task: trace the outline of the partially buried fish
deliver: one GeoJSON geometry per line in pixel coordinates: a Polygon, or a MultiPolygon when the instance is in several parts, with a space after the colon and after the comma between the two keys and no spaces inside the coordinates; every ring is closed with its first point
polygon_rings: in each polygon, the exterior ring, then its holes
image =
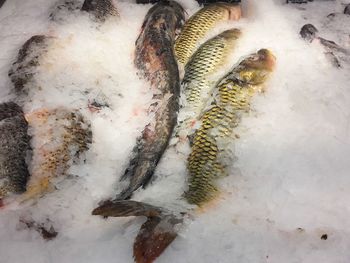
{"type": "Polygon", "coordinates": [[[88,149],[92,139],[92,135],[90,125],[78,111],[70,110],[63,108],[55,109],[42,109],[26,115],[26,118],[29,124],[29,133],[32,137],[31,144],[33,152],[29,168],[31,176],[26,187],[26,192],[19,197],[17,201],[21,202],[39,197],[48,192],[54,188],[54,180],[67,175],[67,171],[71,165],[80,161],[79,157],[88,149]]]}
{"type": "Polygon", "coordinates": [[[178,119],[180,123],[176,129],[177,136],[184,140],[191,132],[200,114],[205,107],[210,97],[212,89],[215,87],[216,81],[220,72],[229,62],[230,56],[233,52],[238,39],[241,35],[241,31],[237,29],[231,29],[225,31],[201,45],[197,51],[193,55],[185,67],[185,74],[182,83],[182,88],[184,96],[184,100],[178,119]]]}
{"type": "Polygon", "coordinates": [[[178,68],[173,53],[173,46],[176,32],[181,29],[184,19],[184,10],[180,5],[173,1],[163,1],[153,6],[148,12],[143,23],[141,32],[136,42],[135,63],[140,77],[148,81],[153,91],[153,96],[154,102],[149,110],[154,116],[153,120],[144,129],[141,136],[137,139],[137,144],[133,151],[133,155],[127,169],[121,179],[122,181],[129,180],[129,185],[118,195],[116,199],[121,200],[129,199],[134,191],[140,187],[146,185],[149,181],[154,173],[155,169],[167,146],[174,127],[176,125],[179,106],[180,85],[178,68]]]}
{"type": "Polygon", "coordinates": [[[224,21],[233,20],[238,20],[241,16],[241,8],[239,4],[221,3],[216,3],[205,7],[201,9],[196,13],[186,22],[182,31],[178,38],[176,40],[174,49],[177,60],[180,64],[185,65],[196,50],[199,44],[203,39],[208,32],[220,23],[224,21]]]}
{"type": "MultiPolygon", "coordinates": [[[[238,126],[242,115],[249,110],[252,96],[261,89],[274,68],[275,58],[269,50],[262,49],[246,58],[220,81],[216,87],[217,92],[210,108],[206,111],[201,119],[202,124],[195,134],[191,153],[188,159],[189,187],[184,196],[189,203],[202,206],[217,197],[219,192],[215,182],[219,178],[227,174],[225,170],[224,158],[228,142],[233,140],[234,128],[238,126]]],[[[148,220],[142,225],[134,244],[134,253],[135,261],[145,263],[153,262],[177,236],[177,228],[183,221],[182,215],[173,214],[164,209],[135,201],[109,201],[92,211],[92,215],[101,215],[105,217],[146,216],[148,220]]]]}
{"type": "Polygon", "coordinates": [[[26,184],[29,177],[29,174],[26,161],[27,156],[30,149],[30,138],[27,133],[28,128],[28,124],[24,117],[24,114],[20,106],[12,102],[8,102],[0,104],[0,207],[1,205],[2,199],[15,194],[22,194],[26,189],[26,184]]]}
{"type": "Polygon", "coordinates": [[[35,79],[34,77],[37,72],[37,67],[39,66],[41,58],[48,52],[49,45],[53,39],[53,37],[42,35],[35,35],[25,42],[19,51],[16,61],[12,65],[10,69],[8,74],[14,86],[14,89],[17,96],[16,99],[19,103],[27,96],[29,92],[29,88],[28,84],[34,83],[35,79]]]}
{"type": "Polygon", "coordinates": [[[274,68],[275,62],[275,58],[270,51],[263,49],[245,59],[231,72],[220,81],[217,87],[217,93],[213,102],[210,107],[204,114],[201,119],[201,127],[196,131],[193,142],[191,153],[188,159],[189,182],[189,188],[185,195],[187,202],[201,206],[216,197],[219,192],[215,184],[216,179],[227,174],[225,165],[223,161],[225,158],[226,146],[234,137],[234,128],[238,126],[242,115],[250,109],[250,104],[252,96],[260,89],[274,68]]]}
{"type": "Polygon", "coordinates": [[[118,17],[119,13],[115,5],[113,0],[85,0],[81,9],[82,11],[86,11],[92,14],[95,18],[96,19],[100,21],[104,21],[109,17],[114,16],[118,17]]]}

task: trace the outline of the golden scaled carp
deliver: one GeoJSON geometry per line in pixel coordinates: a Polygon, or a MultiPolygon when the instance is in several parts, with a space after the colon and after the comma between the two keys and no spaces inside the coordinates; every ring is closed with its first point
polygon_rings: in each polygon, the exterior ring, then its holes
{"type": "Polygon", "coordinates": [[[211,107],[204,114],[201,119],[201,127],[196,131],[193,142],[191,153],[188,159],[189,182],[189,189],[184,195],[188,202],[200,206],[215,198],[219,192],[215,182],[218,177],[226,175],[226,168],[222,158],[225,156],[225,143],[229,142],[233,137],[234,128],[237,127],[240,122],[242,114],[249,111],[252,96],[260,89],[274,68],[275,62],[275,58],[269,50],[261,49],[255,54],[251,55],[245,59],[231,72],[222,79],[217,86],[217,93],[211,107]]]}
{"type": "Polygon", "coordinates": [[[184,96],[184,102],[179,117],[179,122],[181,123],[177,129],[177,132],[180,137],[185,137],[205,107],[210,96],[210,94],[216,83],[215,79],[224,66],[229,63],[230,56],[233,51],[238,39],[241,35],[241,31],[237,29],[231,29],[225,31],[201,45],[191,58],[185,67],[185,73],[182,85],[184,96]]]}
{"type": "Polygon", "coordinates": [[[65,175],[66,177],[69,167],[73,164],[78,162],[80,155],[88,149],[92,140],[92,136],[90,126],[79,112],[68,110],[64,108],[59,108],[50,110],[45,109],[36,111],[25,116],[29,124],[29,133],[32,137],[31,144],[33,152],[29,169],[31,176],[27,184],[26,191],[17,200],[21,202],[38,197],[50,191],[53,187],[53,180],[65,175]]]}
{"type": "Polygon", "coordinates": [[[195,51],[200,41],[204,38],[207,33],[221,22],[229,20],[238,20],[241,16],[241,9],[240,5],[236,4],[224,3],[218,3],[209,5],[201,9],[191,17],[189,19],[185,24],[181,33],[176,40],[174,49],[177,60],[180,64],[185,65],[189,60],[192,55],[195,51]]]}

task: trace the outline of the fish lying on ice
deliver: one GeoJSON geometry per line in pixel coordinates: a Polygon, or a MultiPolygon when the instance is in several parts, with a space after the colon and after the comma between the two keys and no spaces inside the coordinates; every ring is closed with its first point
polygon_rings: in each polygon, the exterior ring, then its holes
{"type": "Polygon", "coordinates": [[[214,3],[216,4],[209,5],[201,9],[196,13],[192,16],[189,19],[185,24],[183,29],[180,35],[176,40],[174,49],[176,58],[179,63],[185,65],[196,50],[199,43],[205,36],[208,32],[220,23],[224,21],[231,20],[238,20],[241,16],[241,8],[239,4],[221,3],[214,3]]]}
{"type": "Polygon", "coordinates": [[[26,85],[34,81],[34,76],[37,72],[36,70],[39,64],[40,59],[48,52],[48,48],[53,38],[43,35],[35,35],[25,42],[19,51],[16,61],[12,65],[10,69],[8,74],[14,86],[15,91],[17,96],[17,100],[20,100],[29,93],[28,87],[26,85]]]}
{"type": "Polygon", "coordinates": [[[116,6],[115,5],[113,0],[85,0],[83,5],[81,9],[82,11],[86,11],[94,15],[94,16],[97,20],[102,21],[106,20],[109,16],[114,16],[118,17],[119,13],[116,6]]]}
{"type": "Polygon", "coordinates": [[[78,111],[74,111],[63,108],[59,108],[50,110],[46,109],[41,109],[25,115],[29,125],[29,133],[32,137],[31,141],[32,151],[33,151],[29,169],[31,176],[27,184],[26,192],[19,197],[17,201],[22,202],[34,198],[39,197],[52,189],[54,184],[53,180],[67,175],[67,171],[71,165],[78,162],[81,154],[88,150],[92,140],[92,135],[90,125],[78,111]]]}
{"type": "MultiPolygon", "coordinates": [[[[269,50],[261,49],[256,53],[249,56],[242,61],[218,83],[216,95],[212,104],[201,119],[202,123],[195,135],[191,153],[188,159],[189,187],[184,196],[189,203],[202,206],[216,197],[219,193],[215,181],[225,174],[225,165],[221,162],[228,142],[233,139],[233,130],[239,123],[242,115],[249,110],[252,96],[263,87],[275,65],[275,58],[269,50]]],[[[183,215],[176,215],[164,209],[135,201],[119,201],[115,200],[104,203],[93,211],[92,215],[101,215],[105,217],[145,216],[148,220],[142,225],[134,244],[134,257],[136,262],[150,263],[154,261],[176,237],[178,228],[183,221],[183,215]]]]}
{"type": "Polygon", "coordinates": [[[219,192],[215,184],[215,180],[220,177],[226,175],[226,168],[222,161],[222,159],[225,154],[225,146],[233,137],[234,128],[240,123],[241,117],[245,112],[249,111],[251,99],[255,92],[259,90],[273,70],[275,63],[275,58],[270,51],[263,49],[245,59],[231,72],[222,79],[217,86],[217,93],[209,109],[205,112],[201,118],[201,125],[195,134],[191,151],[188,161],[189,181],[188,180],[189,188],[185,195],[187,202],[201,206],[216,197],[219,192]]]}
{"type": "Polygon", "coordinates": [[[22,194],[26,189],[26,184],[29,177],[29,174],[26,161],[27,156],[30,149],[30,138],[27,133],[28,127],[27,121],[25,120],[23,111],[18,105],[12,102],[0,104],[0,201],[5,198],[14,194],[22,194]]]}
{"type": "Polygon", "coordinates": [[[348,57],[350,56],[350,50],[343,48],[333,41],[325,39],[319,36],[318,32],[319,32],[317,28],[314,25],[310,24],[305,24],[301,29],[299,33],[302,38],[310,43],[317,42],[323,46],[325,51],[324,53],[329,62],[334,66],[338,68],[341,68],[342,66],[339,58],[344,55],[348,57]]]}
{"type": "Polygon", "coordinates": [[[173,1],[165,1],[154,5],[148,12],[143,23],[141,32],[136,42],[135,61],[134,61],[140,77],[148,81],[154,93],[153,98],[155,102],[151,106],[149,110],[154,116],[153,120],[144,129],[141,136],[137,140],[137,144],[133,151],[133,155],[127,169],[121,179],[122,181],[129,180],[129,185],[116,198],[120,200],[129,199],[134,191],[140,187],[146,185],[151,178],[159,161],[167,146],[174,127],[177,121],[177,115],[179,107],[179,100],[180,88],[179,73],[173,52],[174,41],[176,34],[182,27],[184,20],[184,10],[179,4],[173,1]]]}
{"type": "Polygon", "coordinates": [[[60,22],[64,21],[67,19],[67,15],[79,12],[83,4],[83,0],[59,0],[52,8],[52,10],[49,16],[49,17],[51,21],[60,22]]]}
{"type": "Polygon", "coordinates": [[[205,107],[212,91],[216,83],[215,79],[220,71],[229,63],[230,56],[233,51],[238,39],[242,33],[237,29],[231,29],[225,31],[204,43],[198,49],[193,55],[185,67],[185,74],[182,83],[182,88],[184,96],[184,101],[178,119],[180,123],[176,129],[177,136],[183,139],[190,135],[191,135],[191,130],[194,126],[200,114],[205,107]]]}
{"type": "Polygon", "coordinates": [[[117,8],[113,0],[61,0],[56,3],[53,7],[49,17],[51,21],[60,22],[66,20],[68,15],[72,14],[76,14],[80,11],[84,11],[89,13],[97,20],[95,21],[103,22],[110,17],[118,17],[119,13],[117,8]]]}

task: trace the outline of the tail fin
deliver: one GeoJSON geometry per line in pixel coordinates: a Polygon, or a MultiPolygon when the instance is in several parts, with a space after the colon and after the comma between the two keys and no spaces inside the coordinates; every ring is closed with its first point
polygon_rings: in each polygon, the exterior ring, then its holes
{"type": "Polygon", "coordinates": [[[161,208],[146,204],[141,202],[128,200],[124,201],[107,201],[100,206],[93,210],[92,215],[101,215],[105,217],[113,216],[114,217],[141,216],[146,216],[147,220],[141,227],[139,232],[134,242],[133,253],[136,263],[151,263],[170,245],[177,235],[176,227],[183,222],[183,218],[176,216],[161,208]]]}

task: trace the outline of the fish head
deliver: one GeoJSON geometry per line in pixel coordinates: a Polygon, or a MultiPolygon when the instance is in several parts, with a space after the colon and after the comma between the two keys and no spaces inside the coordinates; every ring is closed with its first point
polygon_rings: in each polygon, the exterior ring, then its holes
{"type": "Polygon", "coordinates": [[[228,20],[231,20],[235,21],[240,19],[242,14],[241,9],[241,5],[236,3],[216,3],[218,4],[213,4],[219,6],[227,13],[228,20]]]}
{"type": "Polygon", "coordinates": [[[220,34],[220,36],[229,41],[230,40],[234,40],[238,39],[241,35],[242,34],[240,30],[239,29],[233,28],[234,29],[230,29],[225,31],[220,34]]]}
{"type": "Polygon", "coordinates": [[[265,82],[268,77],[273,70],[275,66],[276,59],[272,52],[267,49],[262,49],[254,54],[249,56],[240,63],[239,68],[237,73],[238,77],[241,81],[250,85],[259,85],[265,82]]]}

